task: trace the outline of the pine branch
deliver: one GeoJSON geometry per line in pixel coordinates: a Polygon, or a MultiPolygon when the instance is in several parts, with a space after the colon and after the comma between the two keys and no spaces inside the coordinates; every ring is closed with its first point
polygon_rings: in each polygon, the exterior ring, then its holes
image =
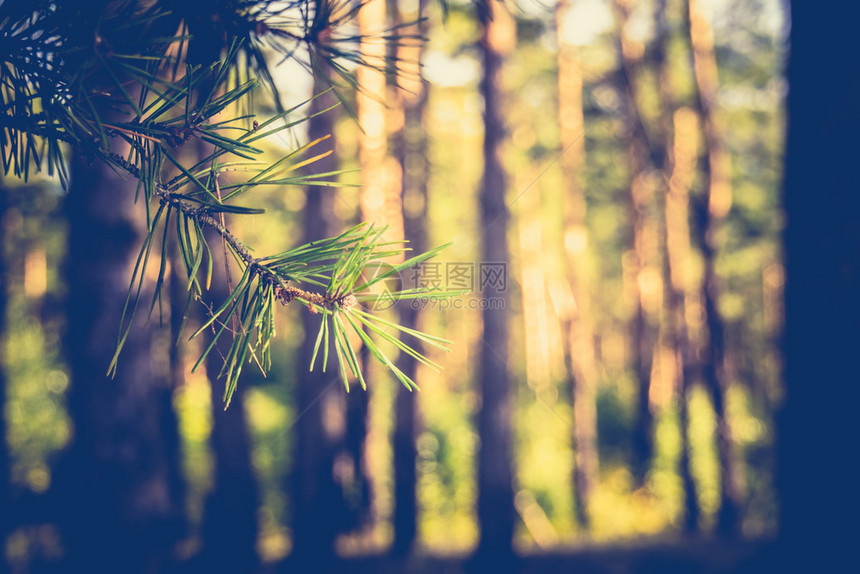
{"type": "Polygon", "coordinates": [[[169,204],[176,208],[202,226],[207,226],[215,230],[230,247],[242,260],[251,273],[271,282],[275,291],[275,296],[284,306],[297,299],[309,304],[310,311],[316,313],[314,306],[322,307],[328,310],[340,309],[349,310],[359,302],[352,293],[337,295],[308,291],[294,286],[282,284],[278,277],[251,255],[247,248],[220,220],[213,217],[206,207],[192,207],[188,202],[184,201],[182,194],[172,194],[160,187],[156,187],[156,192],[162,204],[169,204]]]}
{"type": "MultiPolygon", "coordinates": [[[[381,339],[434,368],[440,367],[386,331],[391,327],[443,349],[442,340],[380,320],[362,309],[363,304],[377,301],[378,297],[367,292],[371,287],[435,255],[437,249],[408,260],[362,281],[363,271],[405,250],[379,241],[383,231],[362,224],[337,237],[313,243],[273,256],[255,258],[247,247],[217,216],[226,213],[257,213],[261,210],[222,203],[212,203],[199,196],[212,196],[207,185],[214,185],[220,169],[217,162],[223,150],[240,141],[225,138],[223,146],[193,168],[202,175],[202,164],[209,162],[210,184],[205,184],[189,170],[185,176],[168,184],[156,183],[152,193],[159,206],[142,249],[127,303],[126,316],[110,371],[115,372],[118,359],[140,298],[141,283],[159,221],[169,219],[171,212],[193,228],[196,242],[189,231],[178,234],[189,278],[189,287],[198,299],[203,291],[197,280],[206,248],[202,230],[206,226],[216,231],[244,268],[243,276],[231,295],[218,309],[210,312],[210,318],[191,338],[216,325],[214,340],[197,361],[199,366],[223,334],[230,332],[234,338],[221,374],[226,377],[225,404],[229,403],[245,361],[256,362],[264,371],[269,363],[268,352],[270,340],[274,337],[273,326],[263,333],[263,325],[273,325],[271,317],[274,301],[286,306],[294,301],[301,302],[312,313],[322,315],[321,331],[337,333],[333,341],[345,386],[349,389],[349,374],[358,378],[364,388],[366,384],[354,360],[355,352],[346,335],[348,324],[376,358],[386,365],[409,390],[418,389],[358,326],[364,325],[381,339]],[[177,190],[192,182],[205,188],[183,193],[177,190]],[[290,283],[306,282],[324,289],[310,290],[290,283]],[[238,328],[227,329],[228,322],[238,324],[238,328]],[[134,291],[135,277],[139,286],[134,291]],[[251,343],[255,331],[258,337],[251,343]]],[[[390,290],[384,295],[391,301],[420,297],[445,298],[462,293],[437,289],[390,290]]],[[[243,190],[270,182],[288,168],[276,162],[236,188],[243,190]]],[[[140,168],[113,153],[109,158],[133,177],[141,178],[140,168]]],[[[306,165],[306,159],[294,165],[306,165]]],[[[190,137],[199,137],[195,130],[190,137]]]]}
{"type": "MultiPolygon", "coordinates": [[[[138,180],[147,209],[147,231],[132,274],[109,374],[113,374],[141,302],[148,266],[155,246],[161,244],[161,262],[148,312],[153,314],[164,284],[167,238],[173,228],[187,275],[188,304],[203,298],[211,279],[214,264],[203,230],[214,229],[239,265],[242,275],[230,293],[191,337],[210,329],[215,333],[194,367],[199,367],[223,335],[233,338],[220,374],[226,381],[224,400],[228,406],[244,365],[255,362],[264,372],[270,368],[275,308],[297,301],[322,318],[316,349],[325,343],[322,366],[325,370],[331,342],[346,389],[352,375],[365,387],[353,342],[359,341],[411,391],[418,386],[400,371],[367,333],[435,369],[439,366],[394,335],[391,330],[444,350],[449,342],[390,322],[372,314],[366,307],[382,297],[372,290],[439,252],[440,247],[366,278],[367,270],[380,269],[386,259],[408,251],[401,243],[382,243],[382,230],[363,224],[334,237],[259,258],[224,224],[224,214],[255,214],[265,210],[234,204],[235,200],[261,185],[335,186],[341,172],[309,173],[307,168],[331,152],[314,151],[326,137],[307,143],[268,165],[255,160],[263,153],[254,143],[305,122],[309,117],[291,118],[302,105],[283,111],[261,47],[266,45],[313,68],[329,65],[351,86],[351,66],[396,66],[396,62],[367,62],[357,49],[363,37],[347,31],[362,4],[335,0],[296,0],[285,2],[224,0],[211,9],[219,16],[209,22],[180,1],[162,0],[140,6],[135,2],[110,3],[102,14],[89,14],[81,1],[34,0],[33,6],[0,17],[0,147],[4,168],[26,178],[31,166],[41,171],[44,162],[66,182],[65,145],[94,160],[98,159],[138,180]],[[279,113],[260,124],[249,114],[212,123],[216,115],[247,100],[258,81],[240,81],[238,58],[243,51],[252,67],[275,92],[279,113]],[[211,34],[232,39],[222,59],[179,63],[195,44],[211,34]],[[213,151],[193,165],[184,165],[172,153],[193,139],[211,143],[213,151]],[[218,176],[230,170],[250,174],[245,181],[219,185],[218,176]],[[169,167],[179,172],[165,182],[169,167]],[[224,29],[206,30],[215,21],[224,29]]],[[[385,288],[385,300],[451,297],[459,291],[385,288]]],[[[380,32],[379,41],[401,41],[403,36],[380,32]]]]}

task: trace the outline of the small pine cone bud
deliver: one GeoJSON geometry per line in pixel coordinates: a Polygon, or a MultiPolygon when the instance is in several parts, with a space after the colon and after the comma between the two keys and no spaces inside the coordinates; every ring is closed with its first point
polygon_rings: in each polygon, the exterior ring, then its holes
{"type": "Polygon", "coordinates": [[[341,299],[340,303],[340,307],[344,310],[348,310],[358,304],[358,302],[356,298],[353,294],[349,294],[341,299]]]}

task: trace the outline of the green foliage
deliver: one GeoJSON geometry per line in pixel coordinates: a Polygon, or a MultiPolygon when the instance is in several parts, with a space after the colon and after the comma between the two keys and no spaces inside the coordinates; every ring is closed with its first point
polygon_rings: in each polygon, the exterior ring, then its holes
{"type": "MultiPolygon", "coordinates": [[[[369,333],[436,369],[437,365],[389,332],[390,328],[441,349],[448,341],[385,321],[361,307],[377,298],[368,288],[438,253],[438,248],[364,279],[363,271],[405,251],[405,247],[379,242],[382,231],[362,224],[338,236],[260,258],[228,229],[225,217],[264,213],[261,208],[236,203],[259,186],[334,186],[340,172],[310,173],[305,168],[332,152],[315,152],[323,138],[304,144],[273,163],[260,162],[260,141],[309,121],[315,114],[295,116],[310,100],[284,111],[262,49],[267,47],[299,61],[323,79],[334,73],[354,87],[353,68],[358,65],[379,67],[396,66],[396,62],[367,62],[357,52],[363,37],[348,31],[362,3],[298,0],[287,3],[234,1],[211,7],[225,27],[214,31],[220,40],[212,42],[198,16],[181,2],[110,2],[102,13],[88,14],[83,3],[43,1],[27,4],[6,1],[0,24],[0,128],[4,172],[26,179],[32,169],[45,170],[68,185],[67,146],[138,180],[137,196],[147,205],[147,231],[134,268],[109,375],[115,374],[120,354],[141,304],[148,306],[148,316],[161,307],[170,235],[175,235],[188,279],[186,317],[193,301],[205,301],[214,271],[214,260],[204,230],[215,230],[241,273],[227,300],[208,305],[208,317],[192,338],[210,329],[214,335],[194,367],[198,368],[224,335],[233,338],[220,373],[226,380],[224,403],[228,404],[244,366],[253,362],[265,373],[271,366],[270,343],[275,334],[274,308],[296,300],[323,317],[316,347],[325,342],[322,364],[326,369],[330,336],[345,385],[351,372],[365,386],[348,329],[409,389],[417,388],[378,347],[369,333]],[[259,123],[252,114],[234,114],[258,85],[254,72],[275,92],[278,114],[259,123]],[[210,144],[211,151],[191,165],[177,151],[193,139],[210,144]],[[159,266],[152,298],[143,302],[149,266],[155,261],[159,266]]],[[[456,293],[432,288],[385,292],[388,300],[447,297],[456,293]]],[[[393,43],[417,38],[386,31],[373,39],[393,43]]]]}

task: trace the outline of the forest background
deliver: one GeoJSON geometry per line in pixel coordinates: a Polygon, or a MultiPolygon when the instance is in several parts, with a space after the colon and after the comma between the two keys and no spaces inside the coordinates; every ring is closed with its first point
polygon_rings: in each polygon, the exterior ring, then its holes
{"type": "MultiPolygon", "coordinates": [[[[506,6],[457,3],[421,6],[427,19],[405,30],[428,37],[399,47],[400,75],[358,67],[355,86],[340,86],[340,104],[265,148],[274,159],[323,134],[334,153],[309,167],[343,169],[340,187],[315,192],[297,186],[254,190],[254,204],[268,213],[230,218],[233,231],[262,252],[278,252],[327,228],[331,236],[363,220],[389,225],[388,237],[409,239],[418,251],[451,242],[437,257],[401,277],[469,292],[450,301],[402,301],[382,312],[453,341],[451,353],[427,352],[444,370],[410,366],[421,391],[410,394],[387,370],[362,358],[368,389],[345,392],[336,375],[308,374],[304,331],[315,335],[319,319],[290,307],[278,314],[272,369],[265,377],[246,368],[229,409],[222,410],[223,381],[212,380],[213,367],[190,371],[200,352],[196,342],[173,346],[170,321],[147,324],[152,333],[138,351],[161,381],[127,400],[73,390],[74,347],[64,340],[69,314],[69,206],[58,181],[39,176],[23,182],[7,174],[2,180],[4,314],[3,357],[3,531],[6,566],[15,572],[53,571],[94,550],[147,571],[231,564],[245,571],[321,562],[359,564],[368,556],[453,561],[479,550],[524,556],[584,555],[609,544],[637,551],[610,560],[730,569],[750,559],[785,530],[777,479],[778,457],[779,414],[786,401],[785,266],[785,204],[781,197],[786,136],[788,13],[777,0],[560,1],[557,6],[526,2],[506,6]],[[82,429],[108,429],[89,420],[104,407],[143,423],[112,428],[159,440],[143,457],[122,451],[127,437],[99,436],[82,449],[82,429]],[[143,459],[165,509],[156,519],[146,507],[154,496],[132,476],[143,459]],[[80,478],[88,464],[103,464],[108,449],[108,482],[80,478]],[[84,524],[102,539],[90,541],[75,531],[84,524]]],[[[371,0],[358,11],[354,26],[367,34],[418,18],[419,3],[371,0]]],[[[301,68],[272,68],[287,109],[320,88],[301,68]]],[[[276,110],[269,94],[259,89],[254,104],[261,117],[276,110]]],[[[78,161],[71,168],[98,180],[112,177],[78,161]]],[[[364,42],[360,49],[371,58],[384,56],[381,42],[364,42]]]]}

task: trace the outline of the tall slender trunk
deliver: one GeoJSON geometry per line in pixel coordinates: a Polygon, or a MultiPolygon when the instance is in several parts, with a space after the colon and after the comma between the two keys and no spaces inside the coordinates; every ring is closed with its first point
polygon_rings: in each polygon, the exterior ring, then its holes
{"type": "MultiPolygon", "coordinates": [[[[381,69],[386,59],[386,45],[374,37],[385,28],[386,0],[370,0],[363,5],[357,16],[359,32],[363,37],[360,47],[361,56],[369,65],[360,67],[356,73],[358,83],[356,97],[359,132],[359,157],[362,185],[359,198],[361,219],[379,226],[390,225],[384,236],[392,240],[402,239],[402,226],[393,225],[389,211],[391,194],[387,176],[386,87],[385,69],[381,69]]],[[[362,370],[364,379],[371,382],[369,388],[347,395],[347,426],[346,439],[352,478],[349,490],[353,495],[348,499],[357,528],[367,528],[374,519],[373,496],[373,479],[366,460],[367,441],[369,436],[371,399],[375,393],[370,367],[371,354],[365,345],[360,352],[362,370]]]]}
{"type": "MultiPolygon", "coordinates": [[[[11,462],[7,436],[7,428],[5,413],[7,395],[6,388],[7,381],[6,374],[6,320],[8,293],[7,277],[8,269],[6,254],[6,228],[4,223],[0,228],[0,548],[5,548],[6,539],[12,529],[11,486],[11,462]]],[[[0,222],[4,222],[9,200],[8,191],[4,186],[2,176],[0,176],[0,222]]],[[[5,552],[0,555],[0,572],[5,572],[7,568],[5,552]]]]}
{"type": "Polygon", "coordinates": [[[679,470],[684,490],[684,532],[691,533],[698,529],[699,511],[696,486],[692,476],[690,458],[688,395],[694,374],[695,354],[687,322],[687,294],[690,289],[690,253],[689,190],[694,180],[696,162],[695,151],[698,147],[697,116],[690,108],[679,108],[672,116],[672,150],[667,152],[667,167],[671,165],[665,203],[666,239],[665,263],[667,279],[666,307],[668,323],[666,336],[667,342],[674,352],[675,362],[674,371],[679,407],[679,424],[682,444],[679,470]]]}
{"type": "MultiPolygon", "coordinates": [[[[395,94],[392,115],[400,119],[392,133],[391,148],[400,178],[400,203],[402,214],[404,237],[413,251],[419,253],[427,250],[427,182],[429,171],[426,154],[427,146],[424,119],[428,90],[420,75],[420,66],[423,44],[404,44],[395,47],[401,71],[393,77],[395,94]]],[[[395,556],[406,556],[413,548],[417,537],[418,521],[417,494],[417,450],[416,443],[418,423],[415,393],[398,387],[395,399],[395,418],[393,436],[394,506],[392,521],[394,536],[391,552],[395,556]]],[[[412,33],[425,37],[427,29],[426,20],[418,21],[418,12],[402,14],[397,0],[390,2],[395,26],[411,20],[417,23],[402,31],[404,35],[412,33]]],[[[413,329],[419,328],[419,310],[410,304],[400,304],[398,310],[401,325],[413,329]]],[[[410,355],[402,354],[398,365],[406,376],[418,381],[418,361],[410,355]]],[[[414,348],[421,353],[421,343],[416,341],[414,348]]]]}
{"type": "Polygon", "coordinates": [[[693,376],[691,365],[692,357],[682,351],[677,353],[678,357],[677,362],[682,365],[680,379],[680,388],[678,392],[679,416],[678,426],[681,437],[681,450],[679,464],[679,473],[681,478],[683,490],[683,505],[684,511],[682,529],[687,534],[692,534],[698,531],[700,512],[697,487],[692,474],[691,457],[689,402],[689,393],[691,386],[691,380],[693,376]]]}
{"type": "MultiPolygon", "coordinates": [[[[336,463],[338,454],[344,447],[346,397],[336,368],[330,365],[325,373],[318,364],[309,371],[320,320],[318,315],[302,311],[303,340],[297,357],[296,390],[295,454],[292,475],[291,495],[293,544],[292,561],[299,569],[321,564],[333,559],[336,538],[349,524],[341,482],[342,474],[337,472],[336,463]]],[[[336,190],[310,186],[305,189],[307,198],[303,219],[303,242],[309,242],[330,236],[338,231],[333,208],[336,190]]],[[[329,112],[309,120],[309,142],[333,133],[335,114],[329,112]]],[[[313,169],[322,173],[337,170],[336,158],[333,154],[314,163],[313,169]]],[[[311,105],[310,114],[317,113],[333,104],[333,96],[330,92],[316,98],[311,105]]],[[[324,81],[318,80],[315,90],[318,94],[325,89],[324,81]]]]}
{"type": "MultiPolygon", "coordinates": [[[[206,371],[210,382],[212,427],[209,441],[213,457],[213,487],[205,503],[201,532],[203,548],[202,555],[204,566],[213,569],[229,568],[239,571],[253,571],[258,562],[256,547],[258,532],[257,514],[259,506],[258,486],[251,462],[251,444],[250,431],[244,406],[246,386],[240,382],[232,396],[229,408],[224,408],[224,381],[218,377],[231,342],[229,336],[222,336],[205,360],[206,371]]],[[[231,293],[222,238],[214,230],[207,228],[204,232],[213,260],[213,275],[208,297],[215,303],[226,300],[231,293]]],[[[204,341],[208,345],[214,333],[210,331],[204,341]]],[[[235,329],[237,325],[227,327],[235,329]]],[[[235,282],[235,271],[232,275],[235,282]]]]}
{"type": "MultiPolygon", "coordinates": [[[[169,303],[169,329],[168,384],[173,393],[185,385],[185,375],[187,347],[180,331],[185,313],[188,293],[185,287],[187,278],[184,264],[181,259],[176,237],[170,237],[167,252],[169,259],[170,270],[165,289],[169,303]]],[[[176,430],[178,434],[170,441],[175,451],[169,454],[170,458],[175,458],[181,462],[183,458],[182,446],[183,441],[179,428],[183,421],[178,421],[176,430]]],[[[172,479],[179,481],[173,488],[176,492],[181,493],[183,500],[187,495],[184,473],[174,475],[172,479]]]]}
{"type": "MultiPolygon", "coordinates": [[[[515,513],[513,501],[511,426],[512,422],[511,385],[507,362],[508,346],[508,300],[507,285],[491,279],[501,277],[482,273],[482,297],[499,301],[502,305],[486,305],[482,313],[483,331],[479,356],[479,386],[482,403],[478,418],[478,432],[481,443],[478,455],[478,501],[477,516],[481,531],[477,555],[501,564],[511,555],[515,513]]],[[[505,54],[511,49],[516,34],[512,19],[500,2],[493,0],[480,0],[476,3],[482,26],[481,37],[478,44],[483,72],[479,89],[484,103],[484,168],[480,191],[480,220],[483,237],[481,248],[481,260],[485,270],[506,272],[509,259],[507,240],[508,209],[505,200],[507,177],[502,163],[501,150],[505,137],[505,125],[502,101],[501,72],[505,54]]]]}
{"type": "Polygon", "coordinates": [[[177,238],[171,236],[168,251],[168,255],[170,259],[170,273],[167,285],[170,308],[170,317],[169,321],[171,338],[170,353],[170,380],[174,389],[182,387],[185,383],[185,355],[188,350],[181,332],[185,321],[186,311],[191,312],[190,308],[186,309],[189,294],[186,288],[187,274],[181,256],[177,238]]]}
{"type": "Polygon", "coordinates": [[[712,31],[708,22],[701,12],[697,0],[688,0],[687,21],[695,75],[696,101],[704,129],[705,154],[703,164],[703,173],[706,189],[704,198],[696,209],[698,238],[704,259],[704,302],[708,345],[700,351],[702,376],[710,395],[716,418],[717,449],[721,472],[721,501],[717,516],[717,531],[724,535],[737,535],[740,531],[742,496],[739,481],[739,470],[730,428],[725,411],[725,397],[729,382],[725,373],[724,342],[725,326],[717,308],[717,302],[721,289],[720,280],[715,270],[716,235],[731,205],[731,168],[730,157],[725,146],[725,134],[716,107],[718,80],[712,31]]]}
{"type": "MultiPolygon", "coordinates": [[[[57,510],[70,570],[144,572],[162,570],[170,560],[172,546],[184,535],[183,495],[175,486],[181,485],[176,415],[173,411],[166,359],[159,354],[159,339],[169,336],[157,328],[157,318],[144,324],[145,302],[129,334],[115,380],[106,379],[131,274],[144,233],[143,207],[133,205],[134,187],[103,165],[90,166],[76,156],[72,163],[73,181],[65,206],[69,224],[68,247],[64,271],[67,285],[67,330],[63,340],[72,382],[67,393],[68,408],[74,429],[74,438],[57,469],[58,500],[66,501],[57,510]]],[[[144,292],[143,301],[153,292],[151,283],[144,292]]]]}
{"type": "MultiPolygon", "coordinates": [[[[655,5],[654,18],[655,31],[650,61],[644,60],[642,64],[650,65],[655,76],[660,105],[657,129],[651,132],[657,134],[657,141],[650,144],[656,149],[651,149],[651,156],[657,170],[662,172],[664,182],[670,178],[669,170],[672,163],[672,114],[675,107],[675,94],[670,84],[669,69],[667,63],[667,53],[670,39],[666,13],[666,0],[658,0],[655,5]]],[[[645,384],[641,380],[637,390],[632,447],[632,470],[637,486],[645,486],[654,453],[654,434],[655,414],[652,410],[652,380],[645,384]]],[[[671,282],[669,277],[668,244],[668,223],[666,217],[666,205],[664,196],[663,213],[657,216],[665,235],[661,245],[662,280],[663,284],[665,316],[660,326],[656,354],[666,343],[674,352],[675,364],[671,369],[672,380],[667,382],[675,389],[682,369],[673,324],[676,319],[677,301],[671,301],[671,282]]],[[[661,378],[666,374],[662,363],[659,368],[661,378]]],[[[622,10],[626,20],[629,16],[629,7],[622,10]]],[[[668,185],[663,185],[665,194],[669,193],[668,185]]],[[[681,392],[680,399],[685,400],[686,395],[681,392]]],[[[633,70],[627,69],[627,75],[632,74],[633,70]]],[[[682,450],[686,451],[686,444],[682,450]]]]}
{"type": "Polygon", "coordinates": [[[581,63],[576,48],[568,42],[562,32],[564,20],[569,9],[569,2],[565,0],[558,4],[556,16],[557,36],[559,44],[558,59],[558,104],[559,124],[562,153],[560,161],[565,186],[564,207],[564,250],[566,257],[566,272],[573,301],[567,313],[561,313],[566,368],[571,387],[574,416],[573,433],[574,464],[572,484],[578,524],[585,528],[590,526],[589,504],[593,490],[599,480],[599,459],[597,445],[596,384],[597,375],[590,310],[589,287],[583,272],[587,265],[588,232],[586,222],[587,205],[584,192],[585,134],[582,94],[583,80],[581,63]]]}
{"type": "Polygon", "coordinates": [[[660,165],[664,188],[663,219],[665,233],[662,255],[665,318],[663,336],[665,343],[672,351],[673,360],[671,385],[678,408],[681,449],[678,468],[683,490],[683,531],[689,535],[697,531],[700,513],[697,486],[693,478],[691,464],[690,421],[688,403],[689,393],[695,374],[696,353],[688,326],[687,300],[688,292],[692,289],[690,261],[691,245],[689,194],[696,175],[696,151],[699,146],[697,115],[689,108],[679,106],[677,92],[670,75],[669,50],[671,39],[666,0],[659,0],[655,7],[655,39],[652,55],[660,97],[659,130],[662,153],[660,165]]]}
{"type": "Polygon", "coordinates": [[[633,4],[628,0],[616,0],[615,7],[619,22],[619,53],[621,61],[620,78],[626,102],[625,119],[628,147],[627,155],[630,187],[630,249],[625,270],[635,307],[630,327],[633,370],[637,388],[635,430],[633,436],[633,470],[638,483],[643,484],[653,453],[653,416],[650,406],[651,379],[653,359],[658,342],[658,318],[660,310],[659,234],[658,228],[660,217],[655,213],[656,203],[654,186],[648,173],[652,166],[652,152],[637,102],[636,72],[642,66],[644,49],[626,31],[633,4]]]}
{"type": "MultiPolygon", "coordinates": [[[[229,409],[224,408],[224,381],[218,377],[231,343],[229,336],[221,336],[204,362],[209,381],[212,424],[209,442],[213,458],[213,487],[204,504],[201,528],[202,548],[199,558],[203,569],[233,569],[243,571],[252,571],[259,562],[256,546],[259,530],[257,518],[259,507],[259,490],[252,464],[252,442],[244,402],[246,387],[240,382],[232,396],[229,409]]],[[[188,64],[206,66],[218,61],[226,47],[223,23],[215,14],[190,3],[179,3],[174,12],[181,15],[191,37],[185,57],[188,64]]],[[[235,286],[236,268],[227,268],[231,263],[227,248],[219,234],[209,227],[203,232],[212,258],[213,272],[210,289],[204,297],[210,305],[226,300],[235,286]]],[[[181,281],[177,276],[171,283],[172,294],[176,297],[170,323],[175,331],[180,327],[185,300],[180,291],[181,281]]],[[[191,164],[211,150],[210,145],[198,140],[194,145],[186,144],[183,153],[188,154],[191,164]]],[[[171,367],[178,381],[184,378],[181,349],[178,344],[171,359],[171,367]]],[[[225,88],[213,84],[214,79],[209,79],[197,88],[197,101],[214,90],[220,93],[225,88]]],[[[207,332],[203,340],[206,348],[215,334],[214,328],[207,332]]],[[[227,327],[234,332],[239,327],[235,322],[227,327]]]]}

